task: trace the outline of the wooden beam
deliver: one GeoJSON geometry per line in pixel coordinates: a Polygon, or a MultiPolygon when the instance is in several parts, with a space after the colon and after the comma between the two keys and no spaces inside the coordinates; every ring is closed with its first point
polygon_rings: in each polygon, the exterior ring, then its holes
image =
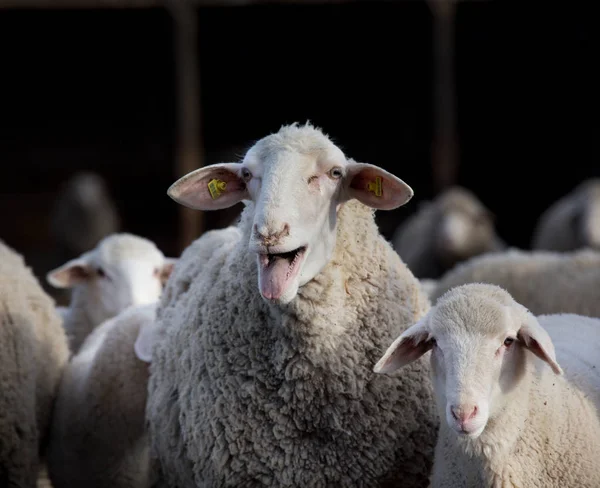
{"type": "Polygon", "coordinates": [[[459,159],[459,151],[456,110],[455,71],[454,67],[455,59],[455,16],[457,0],[427,0],[433,14],[434,88],[433,100],[434,106],[434,132],[432,146],[432,169],[434,192],[439,192],[457,182],[459,159]]]}
{"type": "MultiPolygon", "coordinates": [[[[167,7],[172,16],[174,22],[176,74],[177,116],[176,167],[176,179],[203,166],[204,162],[200,114],[200,81],[198,60],[197,13],[194,7],[190,3],[183,0],[173,0],[167,3],[167,7]]],[[[179,205],[179,248],[182,252],[191,242],[201,235],[203,228],[203,212],[179,205]]]]}

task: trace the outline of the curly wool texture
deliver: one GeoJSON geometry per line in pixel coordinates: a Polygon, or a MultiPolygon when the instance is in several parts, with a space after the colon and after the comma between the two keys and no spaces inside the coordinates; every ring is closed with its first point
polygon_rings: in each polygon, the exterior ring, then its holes
{"type": "Polygon", "coordinates": [[[44,450],[52,410],[60,377],[68,359],[67,340],[53,301],[44,291],[20,255],[0,240],[0,382],[2,389],[0,400],[0,479],[2,486],[35,487],[40,457],[44,450]]]}
{"type": "Polygon", "coordinates": [[[443,276],[431,296],[433,303],[450,288],[464,284],[476,282],[495,284],[505,289],[520,303],[537,315],[542,314],[571,313],[595,317],[600,317],[600,252],[586,249],[569,253],[559,253],[543,251],[530,252],[512,249],[506,252],[489,254],[473,258],[450,271],[443,276]]]}
{"type": "Polygon", "coordinates": [[[134,344],[141,328],[146,323],[155,319],[156,303],[127,309],[119,315],[96,328],[88,337],[77,355],[73,357],[63,375],[54,412],[51,438],[48,453],[49,474],[54,488],[144,488],[150,486],[149,465],[149,443],[145,427],[145,408],[147,396],[148,364],[138,359],[134,352],[134,344]]]}
{"type": "MultiPolygon", "coordinates": [[[[247,487],[257,486],[360,487],[386,486],[423,487],[427,482],[437,427],[427,363],[418,361],[398,375],[379,375],[372,372],[373,365],[394,338],[428,311],[430,303],[419,284],[387,242],[378,233],[372,210],[352,200],[339,211],[336,249],[330,262],[313,280],[301,287],[296,298],[284,308],[272,307],[261,298],[258,292],[256,258],[246,250],[254,210],[251,204],[243,212],[240,227],[242,236],[231,250],[216,249],[189,290],[188,306],[177,313],[162,314],[165,339],[157,344],[151,370],[147,414],[154,451],[158,458],[164,486],[247,487]]],[[[177,266],[174,281],[182,267],[177,266]]]]}

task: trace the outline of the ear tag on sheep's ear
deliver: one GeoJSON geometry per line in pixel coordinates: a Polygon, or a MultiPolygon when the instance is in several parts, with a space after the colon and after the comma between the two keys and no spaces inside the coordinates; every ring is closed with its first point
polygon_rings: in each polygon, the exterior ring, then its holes
{"type": "Polygon", "coordinates": [[[375,182],[369,182],[367,188],[367,190],[374,193],[377,197],[381,197],[382,195],[382,181],[381,177],[377,176],[375,180],[375,182]]]}
{"type": "Polygon", "coordinates": [[[225,191],[227,183],[224,181],[216,179],[209,180],[208,187],[209,191],[212,198],[214,200],[220,197],[223,192],[225,191]]]}

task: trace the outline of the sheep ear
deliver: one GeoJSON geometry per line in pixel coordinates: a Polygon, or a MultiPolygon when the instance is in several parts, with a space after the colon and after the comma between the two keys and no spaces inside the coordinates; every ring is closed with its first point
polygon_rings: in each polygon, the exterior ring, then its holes
{"type": "Polygon", "coordinates": [[[49,272],[46,276],[48,283],[57,288],[70,288],[78,284],[91,278],[93,272],[92,268],[85,258],[81,257],[67,262],[67,263],[49,272]]]}
{"type": "Polygon", "coordinates": [[[374,367],[373,371],[376,373],[390,373],[418,359],[433,347],[433,342],[430,333],[428,316],[426,316],[410,327],[404,332],[394,341],[374,367]]]}
{"type": "Polygon", "coordinates": [[[563,375],[563,370],[557,362],[554,347],[550,337],[546,330],[542,327],[534,316],[528,313],[528,320],[520,329],[517,335],[518,339],[534,354],[544,361],[549,364],[555,374],[559,375],[563,375]]]}
{"type": "Polygon", "coordinates": [[[177,261],[177,258],[165,258],[164,263],[160,271],[160,280],[163,285],[165,285],[169,278],[172,272],[177,261]]]}
{"type": "Polygon", "coordinates": [[[238,174],[241,165],[237,163],[221,163],[204,167],[189,173],[181,178],[171,185],[167,192],[170,197],[178,203],[187,207],[200,210],[216,210],[230,207],[250,197],[245,183],[238,174]]]}
{"type": "Polygon", "coordinates": [[[137,358],[142,361],[151,364],[153,347],[158,337],[158,329],[156,320],[152,320],[142,324],[138,333],[138,335],[134,344],[134,351],[137,358]]]}
{"type": "Polygon", "coordinates": [[[346,168],[346,176],[344,180],[345,185],[343,194],[344,196],[343,200],[348,200],[353,198],[370,207],[381,210],[392,210],[405,204],[413,197],[414,193],[411,187],[403,181],[394,175],[374,165],[362,163],[358,163],[350,160],[346,168]]]}

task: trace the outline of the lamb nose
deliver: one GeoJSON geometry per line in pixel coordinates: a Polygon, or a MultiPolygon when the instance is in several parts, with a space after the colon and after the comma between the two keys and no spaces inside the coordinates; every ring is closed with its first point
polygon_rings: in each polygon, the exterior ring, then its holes
{"type": "Polygon", "coordinates": [[[451,412],[454,418],[462,423],[466,422],[468,420],[472,419],[477,414],[478,408],[476,405],[460,405],[456,406],[454,404],[451,408],[451,412]]]}

